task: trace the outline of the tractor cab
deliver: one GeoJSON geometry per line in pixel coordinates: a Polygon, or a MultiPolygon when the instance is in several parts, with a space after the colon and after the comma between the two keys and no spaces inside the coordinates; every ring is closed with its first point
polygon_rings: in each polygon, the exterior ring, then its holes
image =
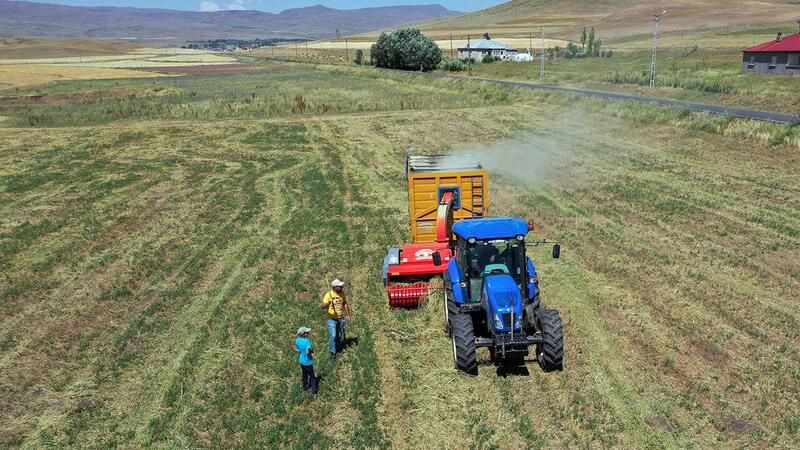
{"type": "Polygon", "coordinates": [[[498,275],[509,275],[520,290],[525,288],[525,253],[524,242],[514,238],[507,239],[503,238],[498,239],[474,240],[471,244],[468,239],[459,238],[456,243],[457,253],[460,259],[455,262],[465,269],[464,274],[469,286],[469,299],[479,300],[484,283],[488,277],[498,275]]]}
{"type": "Polygon", "coordinates": [[[525,240],[529,230],[529,224],[521,219],[507,218],[492,218],[466,221],[460,222],[453,227],[453,232],[456,237],[455,246],[455,254],[448,265],[447,272],[449,280],[458,280],[459,288],[453,287],[454,300],[459,304],[479,304],[485,299],[484,292],[495,292],[486,288],[515,286],[516,295],[526,299],[533,299],[538,293],[536,272],[533,261],[526,257],[525,240]]]}

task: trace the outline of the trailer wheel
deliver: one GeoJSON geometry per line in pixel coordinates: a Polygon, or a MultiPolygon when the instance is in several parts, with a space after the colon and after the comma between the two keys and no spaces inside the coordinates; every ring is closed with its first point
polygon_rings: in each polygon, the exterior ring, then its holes
{"type": "Polygon", "coordinates": [[[448,289],[445,289],[444,292],[443,314],[444,316],[444,327],[445,333],[449,336],[451,336],[451,329],[450,318],[455,315],[459,313],[458,306],[450,299],[451,295],[448,289]]]}
{"type": "Polygon", "coordinates": [[[536,347],[537,360],[542,370],[546,372],[559,371],[563,370],[563,333],[562,322],[558,311],[551,309],[540,309],[537,316],[538,329],[542,332],[543,342],[536,347]]]}
{"type": "Polygon", "coordinates": [[[474,330],[471,316],[469,314],[460,313],[450,316],[452,343],[455,368],[469,375],[478,375],[477,357],[474,330]]]}

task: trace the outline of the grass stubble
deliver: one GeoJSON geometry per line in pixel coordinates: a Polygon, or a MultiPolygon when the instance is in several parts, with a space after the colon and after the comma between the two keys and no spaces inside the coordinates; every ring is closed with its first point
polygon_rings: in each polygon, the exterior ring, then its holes
{"type": "MultiPolygon", "coordinates": [[[[800,281],[797,150],[792,142],[724,132],[742,122],[729,120],[724,127],[704,126],[705,117],[647,107],[586,101],[550,95],[533,97],[477,84],[335,69],[287,67],[255,75],[197,76],[157,81],[171,94],[147,97],[152,113],[119,117],[94,113],[117,101],[101,93],[120,87],[109,81],[56,84],[45,93],[98,92],[95,102],[3,106],[0,183],[0,302],[5,313],[0,324],[0,396],[7,407],[0,414],[0,445],[153,446],[411,447],[492,448],[792,445],[800,431],[797,291],[800,281]],[[378,271],[386,247],[407,240],[403,155],[468,149],[502,161],[517,158],[515,167],[493,167],[491,212],[536,219],[540,234],[562,240],[565,256],[557,262],[535,248],[546,306],[560,308],[567,333],[566,372],[547,375],[530,363],[530,376],[499,377],[485,358],[478,378],[464,378],[451,368],[450,344],[442,332],[438,297],[416,311],[392,311],[387,308],[378,271]],[[333,275],[348,279],[355,316],[347,334],[359,340],[335,363],[325,357],[325,334],[316,301],[333,275]],[[315,327],[323,392],[316,402],[304,397],[298,385],[291,333],[302,323],[315,327]],[[174,113],[195,103],[240,98],[252,92],[269,107],[246,106],[218,117],[227,106],[208,106],[196,117],[174,113]],[[297,89],[309,104],[330,103],[330,110],[297,109],[297,89]],[[48,119],[37,125],[25,120],[30,110],[48,119]],[[95,117],[83,126],[70,116],[95,117]]],[[[150,81],[125,80],[125,88],[153,88],[150,81]]]]}

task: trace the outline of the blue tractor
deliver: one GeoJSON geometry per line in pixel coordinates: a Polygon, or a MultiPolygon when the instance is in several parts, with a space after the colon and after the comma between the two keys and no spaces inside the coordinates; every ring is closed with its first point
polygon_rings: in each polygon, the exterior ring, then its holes
{"type": "MultiPolygon", "coordinates": [[[[531,346],[535,346],[535,358],[544,372],[562,371],[563,349],[563,334],[561,318],[557,310],[540,308],[538,279],[534,263],[526,254],[526,245],[537,245],[548,241],[525,242],[530,228],[528,222],[514,218],[481,218],[457,222],[452,228],[455,239],[452,244],[454,253],[444,272],[444,314],[446,330],[451,338],[455,368],[467,374],[478,375],[477,347],[488,347],[492,362],[499,366],[518,366],[523,364],[531,346]]],[[[560,247],[556,243],[551,254],[555,259],[560,256],[560,247]]],[[[441,256],[435,253],[434,260],[441,265],[441,256]]]]}

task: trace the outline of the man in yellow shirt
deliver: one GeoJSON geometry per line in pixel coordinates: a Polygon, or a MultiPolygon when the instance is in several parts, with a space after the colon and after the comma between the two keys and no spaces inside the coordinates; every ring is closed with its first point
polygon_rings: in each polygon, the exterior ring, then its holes
{"type": "Polygon", "coordinates": [[[345,324],[345,318],[349,321],[351,317],[349,304],[347,302],[343,288],[345,283],[336,278],[331,284],[332,289],[326,293],[320,306],[327,314],[327,328],[329,336],[329,348],[332,358],[336,358],[337,354],[342,351],[342,342],[344,334],[345,324]]]}

